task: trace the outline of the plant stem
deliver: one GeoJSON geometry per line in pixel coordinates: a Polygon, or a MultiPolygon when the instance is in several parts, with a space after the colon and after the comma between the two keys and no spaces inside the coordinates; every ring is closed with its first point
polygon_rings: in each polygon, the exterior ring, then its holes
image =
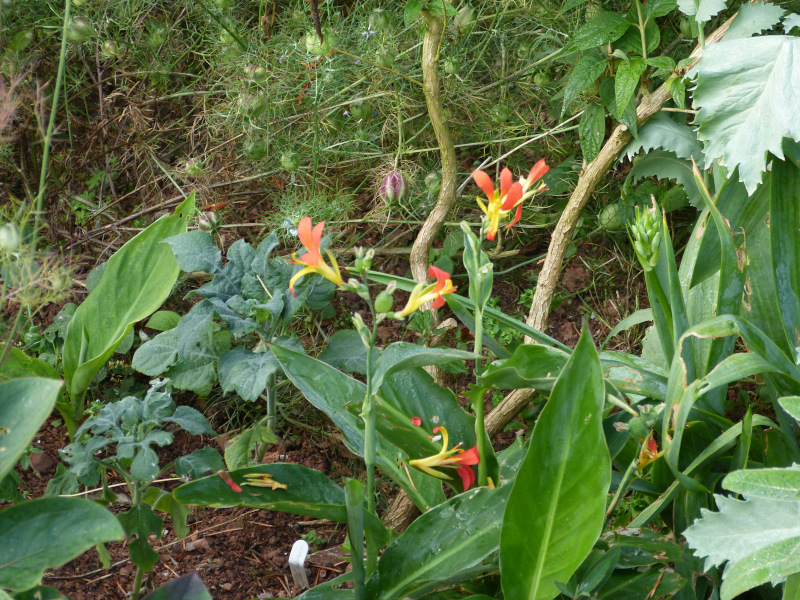
{"type": "Polygon", "coordinates": [[[646,24],[642,19],[642,15],[641,4],[640,0],[635,0],[635,4],[637,12],[638,22],[638,27],[640,32],[640,36],[642,49],[642,56],[646,61],[647,57],[647,50],[645,30],[646,24]]]}
{"type": "MultiPolygon", "coordinates": [[[[138,564],[131,593],[131,600],[138,600],[140,594],[144,571],[138,564]]],[[[141,489],[137,481],[130,481],[129,484],[131,491],[131,506],[134,508],[138,507],[141,503],[141,489]]]]}
{"type": "Polygon", "coordinates": [[[63,83],[66,61],[67,35],[69,26],[71,6],[71,0],[66,0],[59,61],[49,121],[43,143],[43,154],[40,175],[39,187],[36,199],[36,210],[34,218],[34,226],[32,248],[36,248],[43,206],[47,177],[49,169],[49,160],[53,134],[56,120],[61,87],[63,83]]]}
{"type": "MultiPolygon", "coordinates": [[[[487,466],[485,458],[485,443],[486,435],[484,429],[484,407],[483,394],[473,397],[473,410],[475,414],[475,428],[476,444],[479,456],[478,471],[478,485],[483,486],[487,485],[487,466]]],[[[475,338],[474,351],[477,356],[475,369],[478,379],[482,372],[482,360],[480,355],[482,354],[483,322],[483,313],[482,309],[476,307],[475,316],[475,338]]]]}
{"type": "Polygon", "coordinates": [[[629,486],[635,478],[635,473],[638,462],[638,452],[636,458],[631,462],[622,479],[605,515],[605,519],[608,520],[615,510],[619,502],[629,486]]]}
{"type": "Polygon", "coordinates": [[[269,376],[266,389],[267,407],[267,418],[266,423],[269,430],[275,432],[277,428],[277,406],[275,386],[276,376],[274,373],[269,376]]]}

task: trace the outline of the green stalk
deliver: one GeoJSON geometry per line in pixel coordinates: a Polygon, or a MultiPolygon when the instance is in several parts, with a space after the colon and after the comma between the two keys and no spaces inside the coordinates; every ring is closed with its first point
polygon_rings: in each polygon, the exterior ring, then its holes
{"type": "MultiPolygon", "coordinates": [[[[635,478],[635,474],[638,463],[639,452],[630,464],[623,477],[605,515],[607,521],[616,509],[622,497],[635,478]]],[[[641,452],[641,445],[638,451],[641,452]]]]}
{"type": "Polygon", "coordinates": [[[49,170],[49,162],[52,140],[57,114],[59,97],[64,77],[66,61],[66,53],[71,6],[71,0],[66,0],[59,62],[49,121],[43,144],[43,154],[40,175],[39,187],[37,195],[32,247],[36,249],[46,186],[47,177],[49,170]]]}
{"type": "Polygon", "coordinates": [[[364,456],[366,467],[366,478],[367,484],[366,489],[368,510],[373,514],[375,511],[375,491],[374,472],[376,451],[375,446],[376,438],[375,434],[376,420],[373,402],[374,395],[372,388],[372,358],[376,329],[373,325],[373,333],[370,345],[367,349],[367,388],[361,416],[365,424],[365,441],[364,456]]]}
{"type": "Polygon", "coordinates": [[[266,424],[270,431],[275,432],[277,429],[277,403],[275,386],[276,380],[276,375],[274,373],[269,376],[266,389],[267,409],[267,417],[266,424]]]}
{"type": "MultiPolygon", "coordinates": [[[[142,568],[137,565],[137,569],[136,571],[131,594],[131,600],[138,600],[140,594],[144,572],[142,568]]],[[[137,481],[128,481],[131,492],[131,505],[135,508],[141,505],[141,489],[137,481]]]]}
{"type": "Polygon", "coordinates": [[[638,23],[638,27],[640,32],[640,36],[642,49],[642,56],[646,61],[647,57],[647,50],[645,30],[646,23],[642,19],[642,15],[641,4],[640,0],[635,0],[635,4],[637,11],[638,23]]]}
{"type": "MultiPolygon", "coordinates": [[[[485,444],[484,407],[483,394],[476,394],[473,398],[473,411],[475,414],[475,426],[476,444],[479,456],[478,471],[478,485],[483,486],[487,485],[487,466],[485,458],[486,453],[485,444]]],[[[474,351],[477,356],[475,369],[477,378],[479,378],[482,372],[482,360],[480,355],[482,354],[483,322],[483,310],[476,307],[475,316],[475,338],[474,351]]]]}

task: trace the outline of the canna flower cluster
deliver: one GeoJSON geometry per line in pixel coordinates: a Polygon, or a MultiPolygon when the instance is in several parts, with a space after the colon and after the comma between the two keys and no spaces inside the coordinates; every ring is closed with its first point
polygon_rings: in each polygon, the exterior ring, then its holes
{"type": "Polygon", "coordinates": [[[508,229],[518,222],[521,217],[523,202],[538,193],[546,190],[547,186],[539,180],[549,171],[549,167],[545,163],[545,159],[540,159],[532,168],[527,178],[514,182],[512,173],[507,167],[502,170],[500,178],[500,189],[496,190],[490,176],[482,170],[475,170],[472,175],[476,183],[486,195],[487,199],[486,205],[479,197],[477,201],[485,216],[488,226],[486,232],[487,239],[491,241],[495,239],[499,226],[500,220],[507,218],[512,211],[517,210],[511,222],[505,227],[508,229]],[[534,186],[537,181],[539,185],[534,186]]]}
{"type": "Polygon", "coordinates": [[[331,262],[330,267],[325,261],[321,254],[321,240],[325,222],[321,222],[312,227],[312,219],[306,216],[302,218],[297,228],[297,233],[300,240],[307,252],[298,258],[296,253],[291,257],[294,264],[304,265],[304,268],[299,271],[290,279],[289,286],[292,295],[297,296],[293,289],[296,281],[309,273],[316,273],[337,285],[343,285],[343,280],[339,268],[333,255],[328,249],[324,249],[331,262]]]}
{"type": "Polygon", "coordinates": [[[464,491],[468,490],[475,482],[475,475],[471,466],[479,464],[479,457],[476,445],[465,452],[461,447],[461,443],[448,451],[448,444],[449,440],[447,430],[443,427],[438,427],[433,430],[434,434],[441,433],[443,443],[441,451],[435,455],[426,458],[410,460],[409,464],[436,478],[445,480],[451,478],[437,468],[448,468],[455,469],[462,482],[464,491]]]}

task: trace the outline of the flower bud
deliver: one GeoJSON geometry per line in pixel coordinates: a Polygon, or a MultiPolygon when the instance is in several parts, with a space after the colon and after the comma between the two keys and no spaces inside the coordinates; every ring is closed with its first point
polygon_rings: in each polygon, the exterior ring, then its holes
{"type": "Polygon", "coordinates": [[[379,192],[380,197],[385,201],[392,202],[402,199],[409,191],[409,186],[407,181],[403,175],[397,171],[393,171],[384,177],[380,185],[379,192]]]}
{"type": "Polygon", "coordinates": [[[18,227],[15,223],[8,223],[1,227],[0,228],[0,250],[8,252],[14,252],[19,248],[20,242],[20,235],[18,227]]]}
{"type": "Polygon", "coordinates": [[[281,155],[280,162],[281,166],[287,171],[292,172],[296,171],[299,168],[301,160],[299,155],[294,152],[286,152],[281,155]]]}
{"type": "Polygon", "coordinates": [[[268,75],[268,71],[262,66],[250,65],[245,68],[245,74],[249,82],[256,84],[263,84],[267,81],[268,75]]]}
{"type": "Polygon", "coordinates": [[[197,177],[203,174],[204,170],[202,160],[197,158],[189,158],[184,165],[184,171],[188,176],[193,177],[197,177]]]}
{"type": "Polygon", "coordinates": [[[107,40],[102,44],[100,52],[103,57],[107,59],[111,59],[116,58],[121,54],[120,50],[119,45],[116,41],[112,40],[107,40]]]}
{"type": "Polygon", "coordinates": [[[376,298],[374,305],[376,312],[381,313],[386,313],[391,310],[393,305],[393,301],[392,292],[390,292],[388,286],[386,289],[380,292],[376,298]]]}
{"type": "Polygon", "coordinates": [[[202,214],[199,218],[199,229],[206,232],[213,234],[217,233],[219,230],[221,225],[221,221],[218,213],[211,211],[202,214]]]}
{"type": "Polygon", "coordinates": [[[433,196],[438,195],[441,189],[442,185],[442,177],[440,172],[436,171],[432,171],[426,175],[424,180],[424,184],[429,195],[433,196]]]}
{"type": "Polygon", "coordinates": [[[444,69],[446,73],[451,74],[458,74],[461,69],[461,64],[459,60],[455,58],[450,58],[445,61],[444,65],[444,69]]]}

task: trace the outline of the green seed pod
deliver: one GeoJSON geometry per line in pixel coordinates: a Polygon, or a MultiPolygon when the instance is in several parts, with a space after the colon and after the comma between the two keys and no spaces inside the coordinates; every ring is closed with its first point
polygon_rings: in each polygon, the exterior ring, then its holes
{"type": "Polygon", "coordinates": [[[305,37],[305,45],[307,52],[319,56],[327,55],[335,44],[334,36],[330,30],[323,31],[323,39],[321,40],[318,34],[314,31],[308,32],[305,37]]]}
{"type": "Polygon", "coordinates": [[[605,207],[598,216],[598,224],[607,231],[612,232],[622,231],[623,227],[619,213],[619,203],[612,203],[605,207]]]}
{"type": "Polygon", "coordinates": [[[93,37],[95,32],[92,26],[88,20],[82,17],[77,17],[71,21],[68,27],[67,36],[69,40],[77,43],[81,43],[87,41],[93,37]]]}
{"type": "Polygon", "coordinates": [[[27,29],[18,32],[11,36],[8,42],[8,47],[11,52],[19,53],[25,50],[33,40],[33,30],[27,29]]]}
{"type": "Polygon", "coordinates": [[[19,229],[15,223],[7,223],[0,228],[0,250],[8,252],[15,252],[19,248],[21,239],[19,229]]]}
{"type": "Polygon", "coordinates": [[[527,60],[531,55],[533,49],[530,43],[525,42],[521,42],[516,49],[516,54],[517,58],[523,61],[527,60]]]}
{"type": "Polygon", "coordinates": [[[351,103],[349,107],[350,113],[352,117],[358,120],[365,119],[372,114],[372,109],[368,102],[361,101],[356,101],[351,103]]]}
{"type": "Polygon", "coordinates": [[[61,271],[57,271],[49,277],[50,288],[55,292],[60,292],[70,288],[72,284],[72,279],[69,274],[61,271]]]}
{"type": "Polygon", "coordinates": [[[391,19],[389,14],[383,9],[378,8],[373,10],[369,17],[369,25],[372,29],[377,31],[385,29],[391,25],[391,19]]]}
{"type": "Polygon", "coordinates": [[[193,177],[197,177],[203,174],[204,170],[203,161],[197,158],[191,158],[186,161],[184,167],[184,171],[188,176],[193,177]]]}
{"type": "Polygon", "coordinates": [[[551,80],[549,76],[546,72],[537,72],[534,76],[533,82],[536,86],[540,87],[544,87],[550,84],[551,80]]]}
{"type": "Polygon", "coordinates": [[[213,234],[218,232],[222,223],[218,213],[212,211],[204,213],[199,217],[198,224],[200,230],[213,234]]]}
{"type": "Polygon", "coordinates": [[[459,60],[455,58],[450,58],[445,61],[444,65],[444,69],[446,73],[451,74],[458,74],[461,69],[461,64],[459,60]]]}
{"type": "Polygon", "coordinates": [[[228,31],[223,29],[220,34],[220,41],[224,44],[231,46],[233,46],[237,43],[235,37],[228,31]]]}
{"type": "Polygon", "coordinates": [[[224,10],[225,9],[230,8],[233,4],[233,0],[214,0],[214,2],[218,9],[224,10]]]}
{"type": "Polygon", "coordinates": [[[376,312],[380,313],[384,313],[388,312],[392,309],[393,303],[393,299],[392,295],[385,290],[380,292],[376,298],[374,305],[376,312]]]}
{"type": "Polygon", "coordinates": [[[116,41],[112,40],[106,40],[102,45],[100,51],[101,55],[105,58],[110,60],[119,57],[121,53],[119,45],[116,41]]]}
{"type": "Polygon", "coordinates": [[[396,51],[390,48],[380,47],[376,53],[376,64],[382,67],[387,68],[391,68],[394,64],[396,57],[396,51]]]}
{"type": "Polygon", "coordinates": [[[509,119],[511,115],[511,111],[509,107],[505,105],[499,104],[493,107],[490,114],[490,118],[494,123],[499,124],[505,123],[509,119]]]}
{"type": "Polygon", "coordinates": [[[442,176],[440,172],[436,171],[432,171],[426,175],[424,180],[424,184],[428,193],[433,196],[439,194],[442,186],[442,176]]]}
{"type": "Polygon", "coordinates": [[[169,28],[163,24],[153,25],[150,31],[147,42],[150,47],[155,50],[159,49],[167,40],[169,32],[169,28]]]}
{"type": "Polygon", "coordinates": [[[679,25],[681,33],[685,39],[693,39],[694,37],[692,30],[692,25],[688,18],[682,18],[679,25]]]}
{"type": "Polygon", "coordinates": [[[470,33],[475,27],[477,20],[477,10],[472,6],[468,4],[458,11],[458,12],[454,18],[454,26],[463,34],[470,33]]]}
{"type": "Polygon", "coordinates": [[[243,145],[242,149],[245,156],[250,160],[257,161],[261,160],[265,157],[268,150],[268,143],[264,140],[248,140],[243,145]]]}
{"type": "Polygon", "coordinates": [[[282,154],[280,159],[280,163],[283,169],[290,172],[294,172],[299,168],[301,161],[300,155],[294,152],[286,152],[282,154]]]}
{"type": "Polygon", "coordinates": [[[245,68],[245,74],[249,82],[260,85],[266,83],[268,76],[268,71],[262,66],[250,65],[245,68]]]}

